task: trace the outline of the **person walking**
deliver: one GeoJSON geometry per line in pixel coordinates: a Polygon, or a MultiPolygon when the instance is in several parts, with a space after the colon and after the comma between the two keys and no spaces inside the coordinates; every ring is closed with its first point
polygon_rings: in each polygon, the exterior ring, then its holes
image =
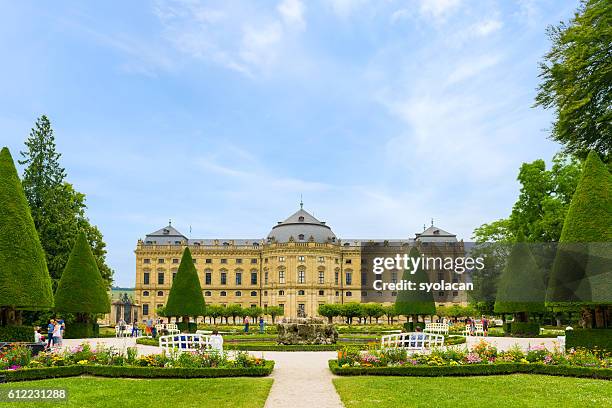
{"type": "Polygon", "coordinates": [[[131,338],[132,337],[137,337],[138,335],[138,325],[136,320],[134,320],[132,324],[131,338]]]}
{"type": "Polygon", "coordinates": [[[56,323],[54,319],[50,319],[47,328],[47,348],[50,348],[52,345],[53,339],[53,335],[55,324],[56,323]]]}
{"type": "Polygon", "coordinates": [[[244,332],[247,333],[249,332],[249,324],[250,324],[248,316],[245,316],[243,323],[244,323],[244,332]]]}
{"type": "Polygon", "coordinates": [[[483,329],[483,334],[484,336],[488,336],[488,328],[489,322],[487,318],[483,315],[481,320],[483,329]]]}
{"type": "Polygon", "coordinates": [[[260,316],[259,321],[259,332],[260,334],[264,334],[265,330],[265,322],[262,316],[260,316]]]}

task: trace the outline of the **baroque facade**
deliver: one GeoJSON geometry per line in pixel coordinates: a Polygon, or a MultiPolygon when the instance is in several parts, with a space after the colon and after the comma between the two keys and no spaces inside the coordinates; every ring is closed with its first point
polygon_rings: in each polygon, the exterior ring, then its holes
{"type": "MultiPolygon", "coordinates": [[[[376,257],[407,253],[412,246],[417,246],[422,253],[456,257],[464,255],[463,242],[457,241],[456,236],[433,226],[405,240],[342,240],[336,237],[329,226],[315,218],[300,205],[300,209],[284,221],[277,223],[265,239],[189,239],[171,225],[149,234],[137,242],[135,300],[141,307],[142,317],[155,317],[155,310],[165,304],[184,249],[189,245],[207,304],[231,305],[239,304],[243,307],[256,307],[281,306],[288,317],[317,315],[318,306],[325,303],[369,302],[394,303],[396,293],[377,291],[372,288],[373,279],[382,279],[386,282],[396,282],[402,278],[402,271],[386,270],[380,278],[372,274],[372,261],[376,257]]],[[[434,292],[434,298],[438,304],[463,304],[467,301],[465,293],[453,292],[434,292]]],[[[430,282],[443,280],[457,282],[462,276],[452,276],[450,271],[429,271],[430,282]]]]}

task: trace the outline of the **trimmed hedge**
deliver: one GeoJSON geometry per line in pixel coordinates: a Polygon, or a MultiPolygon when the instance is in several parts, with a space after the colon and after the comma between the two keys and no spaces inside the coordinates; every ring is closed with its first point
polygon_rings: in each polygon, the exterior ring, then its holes
{"type": "Polygon", "coordinates": [[[450,366],[415,366],[393,367],[352,367],[342,368],[338,366],[337,360],[329,360],[329,367],[333,374],[349,376],[369,375],[384,376],[416,376],[425,377],[503,375],[519,373],[574,377],[584,377],[600,379],[612,379],[612,369],[606,368],[575,367],[534,364],[509,363],[503,364],[481,364],[450,366]]]}
{"type": "Polygon", "coordinates": [[[5,342],[34,342],[34,329],[29,326],[5,326],[0,328],[0,341],[5,342]]]}
{"type": "Polygon", "coordinates": [[[91,338],[95,337],[94,328],[94,324],[90,322],[89,323],[81,322],[74,322],[67,325],[66,329],[64,333],[64,338],[68,339],[91,338]]]}
{"type": "Polygon", "coordinates": [[[566,331],[566,349],[573,348],[588,348],[590,349],[597,348],[603,351],[612,352],[612,329],[576,329],[566,331]]]}
{"type": "Polygon", "coordinates": [[[197,330],[197,323],[193,322],[186,323],[181,321],[182,322],[177,323],[177,327],[181,332],[185,332],[186,331],[190,333],[195,333],[197,330]]]}
{"type": "Polygon", "coordinates": [[[540,329],[540,324],[536,322],[518,322],[514,321],[510,326],[512,335],[539,335],[540,329]]]}
{"type": "Polygon", "coordinates": [[[58,367],[31,368],[12,371],[8,370],[0,371],[0,375],[5,375],[7,382],[78,376],[83,375],[117,378],[208,378],[231,377],[261,377],[270,375],[274,367],[274,361],[266,361],[264,366],[241,368],[178,368],[144,367],[104,366],[75,365],[58,367]]]}

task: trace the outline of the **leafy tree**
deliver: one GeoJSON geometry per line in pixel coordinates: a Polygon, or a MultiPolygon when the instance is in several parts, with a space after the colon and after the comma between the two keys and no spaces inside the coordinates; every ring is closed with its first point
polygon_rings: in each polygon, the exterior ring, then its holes
{"type": "Polygon", "coordinates": [[[207,305],[206,310],[206,315],[211,319],[211,323],[216,324],[216,319],[222,317],[223,317],[223,307],[218,305],[207,305]]]}
{"type": "Polygon", "coordinates": [[[272,324],[275,324],[275,320],[277,316],[282,316],[284,313],[284,309],[279,306],[268,306],[265,310],[265,314],[271,316],[272,322],[272,324]]]}
{"type": "Polygon", "coordinates": [[[608,160],[612,153],[612,60],[610,56],[612,52],[612,3],[608,0],[582,0],[580,7],[570,22],[548,27],[548,35],[552,43],[551,50],[545,55],[544,60],[540,65],[540,76],[541,80],[535,105],[554,110],[555,114],[551,138],[563,144],[568,152],[584,155],[592,148],[608,160]]]}
{"type": "Polygon", "coordinates": [[[349,302],[351,303],[346,303],[342,305],[339,305],[339,311],[341,316],[345,318],[348,324],[352,324],[353,318],[362,316],[362,311],[361,304],[354,302],[349,302]]]}
{"type": "Polygon", "coordinates": [[[500,279],[494,308],[494,312],[498,314],[511,313],[515,314],[515,320],[522,322],[527,322],[529,312],[545,312],[544,302],[545,294],[545,286],[542,272],[538,266],[527,244],[523,242],[523,238],[520,234],[517,241],[513,246],[512,251],[500,279]]]}
{"type": "Polygon", "coordinates": [[[395,304],[387,306],[383,306],[386,315],[388,324],[393,324],[394,322],[395,317],[399,316],[400,314],[397,309],[395,304]]]}
{"type": "Polygon", "coordinates": [[[92,315],[110,312],[110,301],[105,282],[99,272],[94,256],[83,232],[80,232],[78,236],[60,280],[55,296],[55,309],[60,312],[76,313],[77,322],[90,323],[92,315]]]}
{"type": "MultiPolygon", "coordinates": [[[[395,304],[397,312],[401,315],[412,316],[414,322],[417,321],[419,315],[433,315],[435,312],[435,305],[433,293],[419,290],[402,290],[398,292],[395,304]]],[[[403,275],[402,280],[415,282],[417,289],[420,283],[429,283],[426,271],[419,267],[416,271],[405,270],[403,275]]],[[[415,259],[420,257],[420,253],[416,247],[412,247],[409,254],[410,259],[415,259]]]]}
{"type": "Polygon", "coordinates": [[[243,316],[244,312],[242,307],[238,304],[232,304],[234,305],[229,305],[227,308],[227,312],[229,315],[233,319],[233,323],[235,326],[236,322],[236,317],[240,317],[243,316]]]}
{"type": "Polygon", "coordinates": [[[247,309],[245,309],[246,313],[251,319],[252,323],[255,324],[258,318],[263,315],[263,309],[259,307],[251,307],[247,309]]]}
{"type": "Polygon", "coordinates": [[[376,323],[378,323],[378,319],[384,315],[385,313],[383,306],[379,303],[368,303],[363,305],[362,304],[363,311],[365,316],[369,318],[369,322],[371,325],[372,321],[372,317],[376,319],[376,323]]]}
{"type": "Polygon", "coordinates": [[[339,305],[335,304],[326,304],[328,303],[319,305],[318,309],[318,313],[320,316],[327,317],[330,324],[333,322],[333,318],[340,315],[340,310],[339,305]]]}
{"type": "Polygon", "coordinates": [[[595,323],[598,328],[606,324],[607,306],[610,302],[609,292],[612,282],[609,265],[610,260],[609,244],[612,240],[612,175],[593,150],[585,162],[582,176],[572,200],[563,228],[557,253],[549,281],[546,301],[553,306],[571,306],[575,304],[583,305],[589,315],[587,324],[591,324],[593,314],[595,310],[595,323]]]}
{"type": "Polygon", "coordinates": [[[183,322],[188,325],[189,321],[189,317],[194,317],[203,316],[205,312],[205,302],[197,272],[195,268],[189,248],[187,246],[183,253],[182,258],[171,288],[165,308],[168,316],[183,316],[183,322]]]}
{"type": "Polygon", "coordinates": [[[108,286],[112,281],[112,271],[106,263],[106,245],[99,230],[89,222],[85,215],[85,195],[78,192],[66,180],[66,170],[59,165],[61,156],[56,150],[55,140],[49,119],[43,115],[37,121],[25,143],[26,150],[21,152],[22,160],[18,162],[24,166],[23,185],[35,225],[45,252],[50,275],[55,285],[58,283],[77,237],[77,231],[85,231],[100,271],[108,286]]]}
{"type": "Polygon", "coordinates": [[[50,277],[48,272],[44,254],[15,166],[9,151],[5,146],[0,152],[0,325],[19,323],[20,318],[12,313],[17,309],[27,308],[33,310],[53,308],[53,296],[50,277]]]}

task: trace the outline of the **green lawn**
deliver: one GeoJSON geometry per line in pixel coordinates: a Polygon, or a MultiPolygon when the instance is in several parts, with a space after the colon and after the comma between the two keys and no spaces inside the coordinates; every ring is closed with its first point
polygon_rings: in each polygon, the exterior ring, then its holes
{"type": "Polygon", "coordinates": [[[216,407],[229,406],[239,408],[258,408],[263,407],[269,393],[273,380],[262,378],[226,378],[204,379],[116,379],[85,377],[54,379],[0,384],[0,390],[11,388],[66,388],[68,392],[68,402],[40,403],[4,403],[0,402],[0,406],[13,406],[23,408],[57,405],[63,407],[118,407],[122,408],[167,406],[175,408],[182,407],[200,407],[205,406],[216,407]]]}
{"type": "Polygon", "coordinates": [[[402,406],[419,407],[477,407],[482,406],[517,407],[597,407],[612,406],[612,381],[602,380],[517,374],[502,376],[454,377],[344,377],[332,380],[346,408],[359,407],[398,407],[402,406]]]}

